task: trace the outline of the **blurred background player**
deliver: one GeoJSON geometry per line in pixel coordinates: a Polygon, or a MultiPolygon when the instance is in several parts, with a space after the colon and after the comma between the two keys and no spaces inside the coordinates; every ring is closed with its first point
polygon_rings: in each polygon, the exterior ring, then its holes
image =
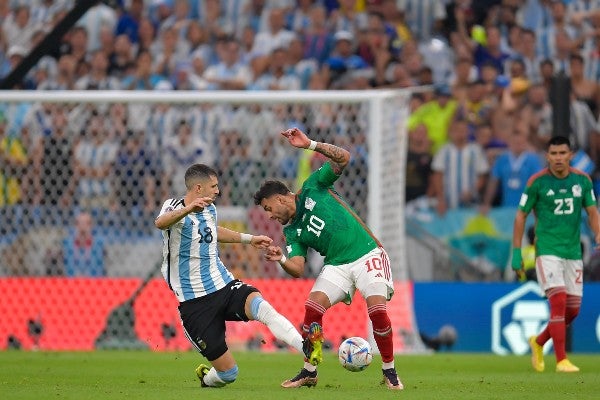
{"type": "Polygon", "coordinates": [[[538,372],[544,371],[543,345],[552,337],[557,364],[556,372],[576,372],[580,370],[567,359],[565,346],[566,328],[578,315],[581,303],[583,284],[583,265],[580,241],[581,211],[585,209],[589,217],[589,224],[594,234],[596,244],[600,243],[600,222],[591,180],[588,175],[570,166],[572,154],[569,138],[557,136],[549,140],[546,155],[548,167],[533,176],[529,181],[522,196],[514,222],[512,267],[520,277],[524,276],[521,246],[527,216],[533,209],[536,219],[535,237],[537,280],[548,299],[550,306],[550,318],[548,324],[540,334],[529,339],[532,355],[532,366],[538,372]]]}
{"type": "Polygon", "coordinates": [[[202,164],[194,164],[185,171],[185,183],[187,190],[185,197],[166,200],[154,225],[163,231],[163,262],[162,273],[170,288],[180,302],[179,309],[184,332],[195,348],[211,362],[212,368],[202,364],[195,370],[203,387],[221,387],[234,382],[238,374],[237,364],[225,340],[225,321],[239,321],[258,320],[267,326],[276,338],[311,357],[312,345],[309,340],[304,341],[293,325],[267,302],[256,288],[235,278],[219,258],[217,242],[250,244],[258,249],[266,249],[272,242],[271,238],[261,235],[256,236],[231,230],[217,225],[217,211],[214,201],[219,194],[217,173],[211,168],[202,164]]]}
{"type": "MultiPolygon", "coordinates": [[[[266,259],[278,262],[287,273],[295,277],[303,276],[308,248],[312,248],[325,257],[325,265],[318,277],[305,304],[305,312],[303,330],[306,335],[312,333],[310,325],[317,322],[320,326],[326,309],[342,301],[349,305],[357,288],[366,300],[375,339],[383,361],[382,371],[385,385],[390,389],[403,390],[403,385],[397,375],[394,364],[392,329],[386,306],[394,291],[388,256],[381,244],[355,212],[335,191],[332,185],[339,178],[350,159],[350,154],[347,150],[328,143],[318,143],[308,138],[305,133],[295,127],[280,133],[296,148],[313,150],[329,158],[328,162],[308,177],[297,194],[292,193],[285,184],[279,181],[266,181],[254,195],[255,204],[260,205],[271,219],[279,221],[284,227],[288,257],[284,256],[281,247],[269,246],[266,259]]],[[[305,364],[298,375],[282,383],[283,388],[317,385],[316,366],[305,360],[305,364]]]]}

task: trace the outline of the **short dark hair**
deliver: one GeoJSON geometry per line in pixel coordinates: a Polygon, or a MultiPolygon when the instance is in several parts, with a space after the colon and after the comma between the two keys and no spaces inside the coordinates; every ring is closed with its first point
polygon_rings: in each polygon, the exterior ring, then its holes
{"type": "Polygon", "coordinates": [[[212,168],[206,165],[202,164],[194,164],[187,169],[185,173],[185,184],[187,189],[190,189],[192,186],[194,181],[201,180],[205,180],[213,176],[217,176],[216,171],[212,168]]]}
{"type": "Polygon", "coordinates": [[[555,146],[562,145],[567,145],[570,150],[571,148],[570,139],[564,136],[553,136],[549,141],[547,146],[548,150],[551,145],[557,145],[555,146]]]}
{"type": "Polygon", "coordinates": [[[260,205],[263,199],[269,198],[274,195],[278,194],[285,195],[291,192],[290,190],[283,182],[274,180],[269,180],[264,182],[257,192],[254,195],[254,201],[255,205],[260,205]]]}

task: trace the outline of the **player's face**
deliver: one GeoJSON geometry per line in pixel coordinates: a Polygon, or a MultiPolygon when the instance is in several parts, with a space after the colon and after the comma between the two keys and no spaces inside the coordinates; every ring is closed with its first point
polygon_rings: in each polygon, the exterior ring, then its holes
{"type": "Polygon", "coordinates": [[[546,156],[549,168],[552,173],[558,176],[565,176],[568,172],[569,167],[572,156],[572,153],[569,148],[565,143],[561,145],[550,145],[547,151],[546,156]]]}
{"type": "Polygon", "coordinates": [[[216,176],[212,176],[198,184],[198,197],[211,197],[215,201],[219,194],[218,178],[216,176]]]}
{"type": "Polygon", "coordinates": [[[289,221],[293,215],[285,204],[285,198],[280,195],[274,195],[267,198],[262,199],[261,206],[267,214],[270,219],[279,221],[282,225],[286,225],[289,221]]]}

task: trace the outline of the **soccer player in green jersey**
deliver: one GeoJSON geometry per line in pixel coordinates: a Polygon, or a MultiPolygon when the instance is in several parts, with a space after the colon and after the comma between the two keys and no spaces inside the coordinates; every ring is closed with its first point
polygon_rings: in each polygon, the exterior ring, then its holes
{"type": "Polygon", "coordinates": [[[590,226],[594,233],[596,244],[600,244],[600,227],[597,207],[591,180],[588,175],[569,166],[572,156],[569,139],[561,136],[555,136],[548,142],[546,156],[548,167],[530,178],[522,195],[514,222],[512,267],[520,277],[524,274],[522,264],[521,246],[527,215],[533,210],[536,218],[535,231],[536,270],[538,283],[545,292],[550,306],[550,318],[548,324],[540,334],[529,338],[532,355],[532,366],[538,372],[544,371],[543,345],[552,337],[557,364],[556,372],[576,372],[580,370],[567,359],[565,347],[566,328],[579,313],[583,289],[583,271],[582,252],[580,242],[580,228],[583,208],[587,212],[590,226]]]}
{"type": "MultiPolygon", "coordinates": [[[[281,133],[293,147],[318,151],[330,160],[307,178],[298,194],[292,193],[285,184],[279,181],[266,181],[254,195],[255,204],[260,205],[271,219],[279,221],[283,225],[286,242],[287,258],[280,247],[270,246],[266,253],[267,259],[278,262],[287,273],[295,277],[300,277],[304,271],[308,247],[313,248],[325,257],[323,269],[317,278],[306,302],[303,328],[304,336],[309,332],[312,324],[322,325],[323,315],[327,309],[341,301],[349,304],[356,289],[360,291],[366,301],[376,343],[382,357],[383,382],[391,389],[400,390],[404,388],[395,370],[391,321],[387,313],[386,304],[393,294],[393,285],[390,266],[387,254],[377,239],[351,208],[334,190],[333,184],[339,177],[350,159],[350,152],[332,144],[312,141],[300,129],[292,128],[281,133]]],[[[311,360],[305,359],[305,364],[298,375],[282,383],[285,388],[317,385],[317,371],[311,360]]]]}

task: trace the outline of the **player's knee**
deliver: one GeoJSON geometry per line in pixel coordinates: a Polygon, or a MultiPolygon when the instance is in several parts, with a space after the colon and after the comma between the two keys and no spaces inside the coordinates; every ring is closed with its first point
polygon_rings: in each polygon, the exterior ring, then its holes
{"type": "Polygon", "coordinates": [[[238,375],[238,367],[239,366],[235,365],[230,369],[225,371],[217,371],[217,374],[221,380],[227,384],[233,383],[236,379],[238,375]]]}

